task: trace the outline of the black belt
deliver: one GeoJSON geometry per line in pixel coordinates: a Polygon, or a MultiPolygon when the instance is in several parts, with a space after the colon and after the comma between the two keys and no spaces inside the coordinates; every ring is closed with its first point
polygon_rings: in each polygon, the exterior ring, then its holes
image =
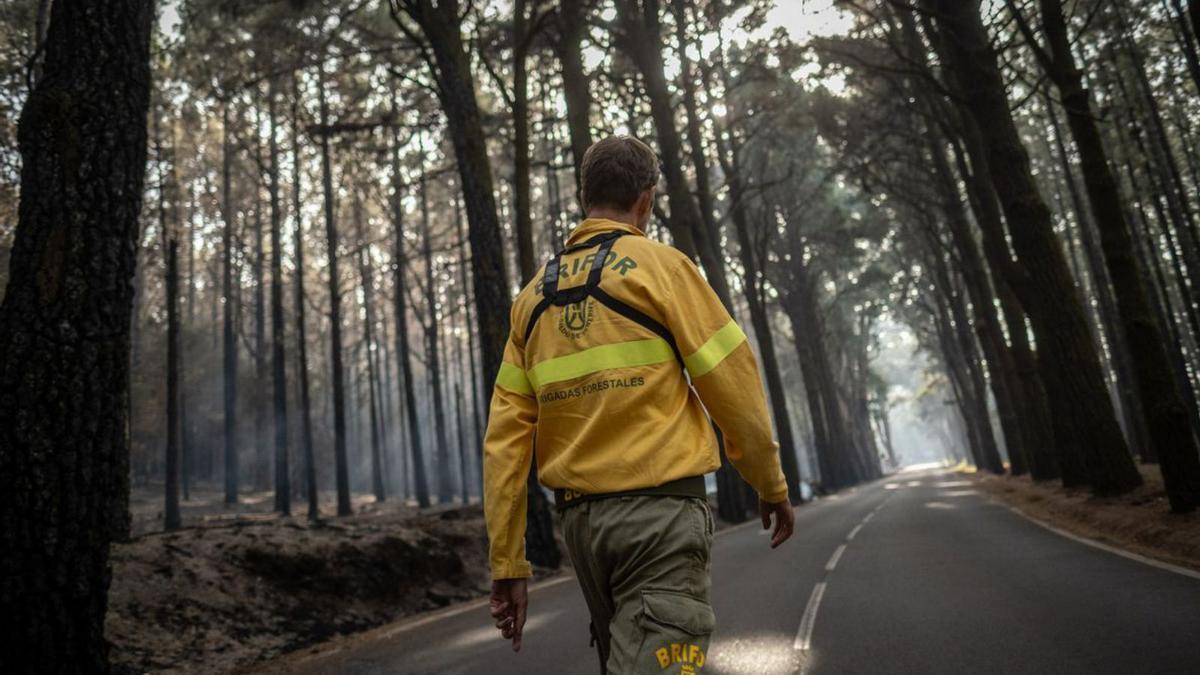
{"type": "Polygon", "coordinates": [[[604,493],[583,493],[572,490],[559,488],[554,490],[555,507],[560,510],[579,503],[616,497],[635,496],[659,496],[707,498],[707,493],[704,475],[681,478],[656,486],[604,493]]]}

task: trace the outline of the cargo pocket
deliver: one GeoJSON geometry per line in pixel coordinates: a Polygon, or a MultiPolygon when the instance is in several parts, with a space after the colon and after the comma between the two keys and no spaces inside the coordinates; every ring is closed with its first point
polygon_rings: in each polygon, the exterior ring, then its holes
{"type": "Polygon", "coordinates": [[[715,627],[715,616],[709,604],[692,596],[674,591],[658,590],[647,590],[642,592],[642,610],[638,621],[643,636],[634,664],[634,673],[667,673],[688,674],[701,673],[706,662],[710,637],[715,627]]]}

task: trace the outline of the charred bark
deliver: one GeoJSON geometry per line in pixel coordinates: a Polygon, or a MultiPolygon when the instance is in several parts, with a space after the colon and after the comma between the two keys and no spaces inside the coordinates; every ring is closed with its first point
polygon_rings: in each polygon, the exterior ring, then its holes
{"type": "MultiPolygon", "coordinates": [[[[337,227],[334,201],[331,152],[328,134],[323,134],[319,137],[322,166],[322,179],[328,270],[328,284],[331,326],[330,336],[331,346],[331,369],[334,427],[334,451],[338,516],[344,516],[352,514],[349,483],[346,435],[347,429],[345,414],[345,378],[343,361],[342,320],[337,227]]],[[[318,73],[318,100],[321,125],[324,129],[329,123],[329,112],[326,94],[326,75],[322,65],[318,73]]]]}
{"type": "Polygon", "coordinates": [[[153,17],[152,4],[144,0],[59,0],[53,4],[42,75],[28,97],[17,127],[21,161],[21,191],[7,290],[0,308],[0,477],[0,544],[5,552],[0,561],[0,630],[7,648],[0,652],[0,670],[18,673],[34,663],[40,672],[110,672],[105,637],[110,541],[128,536],[130,316],[145,168],[150,91],[149,40],[153,17]]]}

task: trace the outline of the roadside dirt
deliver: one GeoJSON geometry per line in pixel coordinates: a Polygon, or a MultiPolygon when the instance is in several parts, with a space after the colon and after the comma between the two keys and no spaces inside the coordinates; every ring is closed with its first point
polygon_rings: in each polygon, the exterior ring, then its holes
{"type": "Polygon", "coordinates": [[[1160,472],[1157,466],[1140,466],[1145,483],[1132,492],[1118,497],[1093,497],[1086,488],[1066,489],[1056,482],[1036,483],[1026,477],[1008,477],[979,473],[967,474],[981,490],[1024,512],[1034,519],[1080,536],[1095,540],[1145,556],[1200,571],[1200,513],[1180,515],[1170,512],[1160,472]]]}
{"type": "Polygon", "coordinates": [[[378,505],[359,499],[355,515],[312,525],[302,518],[239,514],[211,516],[193,512],[188,528],[172,533],[150,532],[113,548],[111,587],[106,632],[112,646],[112,659],[117,673],[171,672],[218,673],[236,669],[338,636],[350,634],[487,593],[488,588],[485,528],[480,505],[450,506],[420,515],[410,506],[395,504],[378,505]]]}

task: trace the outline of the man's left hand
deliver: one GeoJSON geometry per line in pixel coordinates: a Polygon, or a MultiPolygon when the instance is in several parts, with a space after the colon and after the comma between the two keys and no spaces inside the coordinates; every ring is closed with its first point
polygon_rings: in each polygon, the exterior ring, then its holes
{"type": "Polygon", "coordinates": [[[490,601],[491,614],[504,639],[511,639],[513,651],[520,651],[522,640],[522,634],[526,619],[528,604],[528,589],[527,578],[493,580],[490,601]]]}

